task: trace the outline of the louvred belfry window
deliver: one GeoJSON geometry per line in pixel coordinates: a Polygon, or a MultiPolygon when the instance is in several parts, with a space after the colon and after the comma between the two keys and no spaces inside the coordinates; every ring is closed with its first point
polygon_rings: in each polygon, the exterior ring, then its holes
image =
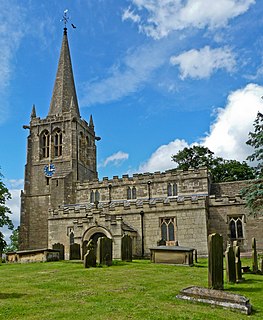
{"type": "Polygon", "coordinates": [[[48,131],[47,130],[43,132],[41,136],[41,140],[42,154],[42,158],[48,158],[50,154],[50,136],[48,131]]]}
{"type": "Polygon", "coordinates": [[[57,129],[54,134],[54,156],[57,157],[61,156],[62,154],[62,133],[60,129],[57,129]]]}

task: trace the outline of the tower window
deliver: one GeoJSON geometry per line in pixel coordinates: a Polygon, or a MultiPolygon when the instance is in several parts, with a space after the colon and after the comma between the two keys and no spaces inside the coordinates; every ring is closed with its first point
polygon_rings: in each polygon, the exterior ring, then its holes
{"type": "Polygon", "coordinates": [[[62,133],[60,129],[57,129],[54,134],[54,153],[55,157],[58,157],[62,155],[62,133]]]}
{"type": "Polygon", "coordinates": [[[41,136],[41,140],[42,156],[44,158],[48,158],[50,154],[50,136],[48,131],[47,130],[43,132],[41,136]]]}

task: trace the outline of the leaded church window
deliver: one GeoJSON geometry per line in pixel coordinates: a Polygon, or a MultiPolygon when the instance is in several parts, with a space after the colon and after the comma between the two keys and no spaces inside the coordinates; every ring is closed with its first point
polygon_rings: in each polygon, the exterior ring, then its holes
{"type": "Polygon", "coordinates": [[[161,222],[160,220],[161,226],[161,238],[166,241],[175,241],[175,219],[173,218],[161,218],[161,222]]]}
{"type": "Polygon", "coordinates": [[[178,192],[177,191],[177,184],[175,183],[168,183],[167,188],[167,195],[170,196],[177,196],[178,192]]]}
{"type": "Polygon", "coordinates": [[[244,216],[238,216],[234,217],[230,217],[229,219],[229,223],[230,237],[232,239],[237,239],[244,238],[244,231],[243,233],[244,225],[244,216]]]}
{"type": "Polygon", "coordinates": [[[133,188],[129,187],[127,189],[127,200],[136,199],[137,197],[137,191],[135,186],[131,187],[133,188]]]}
{"type": "Polygon", "coordinates": [[[41,138],[41,144],[42,154],[42,158],[49,158],[50,154],[50,135],[48,131],[46,130],[42,133],[41,138]]]}
{"type": "Polygon", "coordinates": [[[54,156],[57,157],[61,156],[62,154],[62,133],[60,129],[57,129],[54,134],[54,156]]]}

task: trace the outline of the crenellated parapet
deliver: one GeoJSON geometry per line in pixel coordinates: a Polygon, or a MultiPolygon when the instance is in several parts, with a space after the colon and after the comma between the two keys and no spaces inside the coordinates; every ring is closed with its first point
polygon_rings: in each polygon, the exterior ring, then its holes
{"type": "Polygon", "coordinates": [[[209,203],[209,206],[226,206],[241,205],[245,205],[245,200],[240,196],[242,195],[238,194],[234,196],[222,195],[221,197],[217,197],[214,195],[210,195],[208,199],[209,203]]]}
{"type": "Polygon", "coordinates": [[[191,196],[180,196],[172,198],[153,198],[149,200],[145,199],[140,199],[128,201],[129,200],[124,200],[108,202],[100,202],[97,204],[90,203],[86,203],[71,205],[67,205],[61,206],[56,209],[51,209],[49,212],[49,219],[55,218],[78,217],[93,217],[94,214],[105,215],[111,217],[117,215],[123,215],[143,211],[148,212],[152,211],[167,210],[167,211],[172,210],[177,211],[191,209],[203,208],[206,206],[206,202],[207,196],[202,196],[193,195],[191,196]]]}
{"type": "Polygon", "coordinates": [[[105,177],[101,180],[95,180],[82,182],[77,184],[77,202],[94,202],[97,194],[97,202],[109,201],[109,202],[126,199],[148,199],[178,196],[201,195],[208,195],[209,185],[209,178],[206,167],[198,170],[190,169],[188,171],[178,170],[170,170],[163,172],[148,173],[128,175],[124,175],[121,177],[115,176],[111,179],[105,177]]]}

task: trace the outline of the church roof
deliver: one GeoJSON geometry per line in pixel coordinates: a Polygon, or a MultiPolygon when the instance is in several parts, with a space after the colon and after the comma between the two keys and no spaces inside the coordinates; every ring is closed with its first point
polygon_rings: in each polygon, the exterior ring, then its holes
{"type": "Polygon", "coordinates": [[[71,111],[76,116],[80,116],[76,92],[72,67],[69,47],[67,35],[67,30],[68,29],[64,28],[64,32],[60,54],[57,72],[54,87],[51,101],[48,116],[59,114],[60,115],[66,112],[71,111]]]}

